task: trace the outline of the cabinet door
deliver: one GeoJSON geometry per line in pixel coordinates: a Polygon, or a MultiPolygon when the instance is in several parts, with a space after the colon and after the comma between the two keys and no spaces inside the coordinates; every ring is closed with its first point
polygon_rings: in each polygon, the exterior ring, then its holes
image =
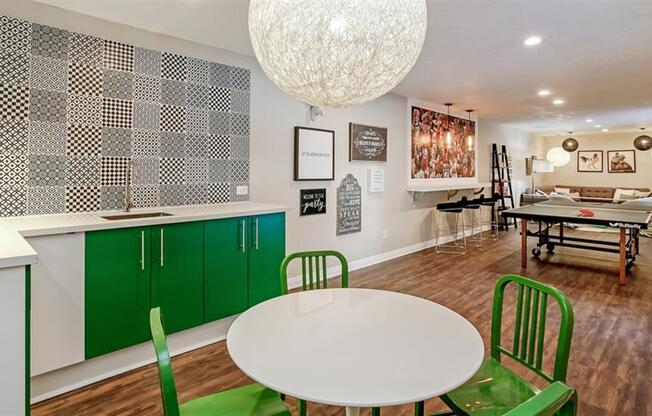
{"type": "Polygon", "coordinates": [[[150,237],[149,228],[126,228],[112,230],[87,232],[85,240],[86,253],[85,258],[85,355],[87,359],[147,341],[150,337],[148,319],[150,304],[150,279],[148,242],[150,237]]]}
{"type": "Polygon", "coordinates": [[[280,265],[285,255],[285,213],[280,213],[249,217],[250,234],[249,243],[249,307],[271,298],[279,296],[281,292],[279,271],[280,265]]]}
{"type": "Polygon", "coordinates": [[[172,333],[203,324],[203,222],[191,222],[151,227],[152,269],[152,307],[160,306],[163,317],[166,333],[172,333]]]}
{"type": "Polygon", "coordinates": [[[206,322],[212,321],[243,312],[247,308],[248,300],[247,296],[248,286],[247,275],[248,225],[248,218],[232,218],[209,221],[205,222],[204,256],[205,272],[205,318],[206,322]]]}

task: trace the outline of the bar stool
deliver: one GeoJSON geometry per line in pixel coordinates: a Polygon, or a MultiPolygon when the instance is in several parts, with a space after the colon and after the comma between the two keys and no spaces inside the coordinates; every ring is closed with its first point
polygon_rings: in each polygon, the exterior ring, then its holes
{"type": "Polygon", "coordinates": [[[487,198],[483,195],[480,195],[480,197],[467,202],[464,208],[471,210],[471,236],[469,239],[474,242],[496,241],[498,237],[498,210],[494,208],[497,201],[496,197],[487,198]],[[489,226],[489,235],[485,238],[485,227],[489,226]],[[478,232],[476,235],[476,224],[478,232]],[[487,211],[489,215],[486,215],[487,211]]]}
{"type": "Polygon", "coordinates": [[[466,254],[467,250],[467,245],[465,233],[465,225],[463,212],[464,210],[462,201],[457,202],[441,203],[437,204],[434,212],[435,228],[435,249],[437,253],[466,254]],[[448,234],[443,236],[441,233],[444,221],[448,227],[448,234]],[[452,214],[454,222],[454,233],[451,229],[449,220],[452,214]],[[444,237],[453,239],[454,240],[441,242],[444,237]],[[459,235],[461,229],[462,243],[459,242],[459,235]]]}
{"type": "MultiPolygon", "coordinates": [[[[473,242],[478,243],[483,241],[482,234],[482,224],[481,207],[481,203],[479,199],[468,200],[466,197],[462,197],[460,202],[463,206],[465,214],[467,212],[471,213],[470,214],[470,234],[469,240],[473,242]],[[479,231],[479,235],[476,235],[476,226],[479,231]]],[[[479,247],[479,244],[475,244],[476,247],[479,247]]],[[[466,227],[464,231],[466,235],[466,227]]]]}
{"type": "Polygon", "coordinates": [[[495,193],[490,198],[486,198],[481,194],[480,199],[481,207],[488,211],[488,215],[482,215],[482,218],[484,219],[488,218],[488,220],[483,220],[483,226],[487,224],[490,228],[490,232],[489,237],[492,241],[496,241],[498,239],[500,226],[499,220],[500,216],[497,204],[499,200],[499,194],[495,193]]]}

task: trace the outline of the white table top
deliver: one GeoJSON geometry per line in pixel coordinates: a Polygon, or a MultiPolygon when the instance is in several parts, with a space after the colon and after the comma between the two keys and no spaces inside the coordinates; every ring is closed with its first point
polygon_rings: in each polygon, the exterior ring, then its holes
{"type": "Polygon", "coordinates": [[[390,406],[420,401],[449,392],[465,382],[477,372],[483,359],[484,345],[479,333],[468,321],[448,308],[421,298],[393,292],[365,289],[323,289],[291,294],[271,299],[252,308],[240,315],[232,325],[227,336],[228,351],[238,367],[252,379],[279,392],[294,397],[324,404],[352,407],[390,406]]]}

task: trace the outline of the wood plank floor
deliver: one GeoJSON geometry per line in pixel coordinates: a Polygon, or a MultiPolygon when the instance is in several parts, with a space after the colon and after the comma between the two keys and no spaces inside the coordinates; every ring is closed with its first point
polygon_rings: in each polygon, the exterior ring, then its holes
{"type": "MultiPolygon", "coordinates": [[[[543,254],[540,260],[531,259],[527,271],[522,272],[519,265],[519,244],[517,231],[501,233],[501,241],[484,244],[465,256],[437,254],[432,248],[351,273],[351,287],[379,288],[416,295],[442,304],[460,313],[478,328],[487,346],[489,341],[492,292],[496,281],[502,274],[519,273],[559,288],[570,298],[575,310],[575,329],[569,367],[568,384],[578,389],[581,402],[579,411],[580,415],[641,415],[652,414],[652,322],[652,240],[641,239],[641,253],[624,288],[618,285],[617,256],[609,254],[560,248],[554,255],[543,254]]],[[[32,415],[162,415],[156,368],[151,365],[33,406],[32,415]]],[[[244,384],[250,382],[230,360],[224,341],[174,358],[174,364],[180,402],[244,384]]],[[[342,408],[310,404],[309,415],[345,415],[342,408]]],[[[412,415],[411,405],[384,409],[383,415],[412,415]]],[[[437,398],[427,401],[426,410],[444,409],[437,398]]],[[[591,233],[591,237],[615,238],[609,235],[591,233]]],[[[292,400],[288,400],[294,415],[296,411],[292,400]]],[[[511,316],[507,307],[505,317],[511,316]]],[[[546,359],[552,354],[546,350],[546,359]]]]}

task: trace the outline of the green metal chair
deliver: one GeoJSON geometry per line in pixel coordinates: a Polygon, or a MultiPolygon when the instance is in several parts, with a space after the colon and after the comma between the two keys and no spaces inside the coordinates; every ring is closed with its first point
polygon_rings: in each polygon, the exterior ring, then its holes
{"type": "MultiPolygon", "coordinates": [[[[491,357],[485,360],[479,370],[466,384],[440,397],[456,415],[471,415],[475,416],[553,414],[557,411],[534,413],[517,411],[543,405],[543,409],[553,408],[557,400],[550,400],[549,406],[545,406],[548,402],[547,398],[566,397],[556,382],[565,382],[574,324],[574,315],[571,303],[563,293],[554,288],[524,277],[515,275],[505,275],[497,282],[494,294],[491,333],[491,357]],[[560,310],[560,322],[552,376],[547,373],[542,368],[548,297],[552,298],[558,303],[560,310]],[[504,290],[511,283],[517,284],[517,293],[513,342],[511,348],[501,344],[501,338],[504,290]],[[546,389],[542,391],[501,364],[503,354],[552,384],[546,389]],[[548,392],[543,397],[534,400],[544,392],[548,392]]],[[[569,403],[560,414],[567,415],[574,415],[576,411],[576,395],[573,390],[569,403]]],[[[415,415],[424,415],[423,402],[418,402],[415,408],[415,415]]]]}
{"type": "Polygon", "coordinates": [[[253,384],[217,393],[212,395],[199,398],[179,405],[177,395],[172,366],[162,322],[160,307],[150,310],[150,328],[157,359],[159,378],[164,414],[166,416],[292,416],[277,393],[258,384],[253,384]]]}
{"type": "Polygon", "coordinates": [[[302,287],[304,291],[323,288],[327,288],[328,283],[327,268],[327,257],[334,257],[338,259],[341,265],[341,288],[348,288],[348,263],[345,257],[339,252],[330,250],[316,251],[298,252],[287,256],[281,264],[280,268],[281,290],[282,294],[288,294],[287,273],[288,266],[294,259],[301,259],[302,269],[302,287]]]}
{"type": "Polygon", "coordinates": [[[572,416],[576,415],[577,409],[577,394],[575,390],[569,387],[559,380],[551,384],[535,396],[513,409],[504,414],[504,416],[572,416]]]}

